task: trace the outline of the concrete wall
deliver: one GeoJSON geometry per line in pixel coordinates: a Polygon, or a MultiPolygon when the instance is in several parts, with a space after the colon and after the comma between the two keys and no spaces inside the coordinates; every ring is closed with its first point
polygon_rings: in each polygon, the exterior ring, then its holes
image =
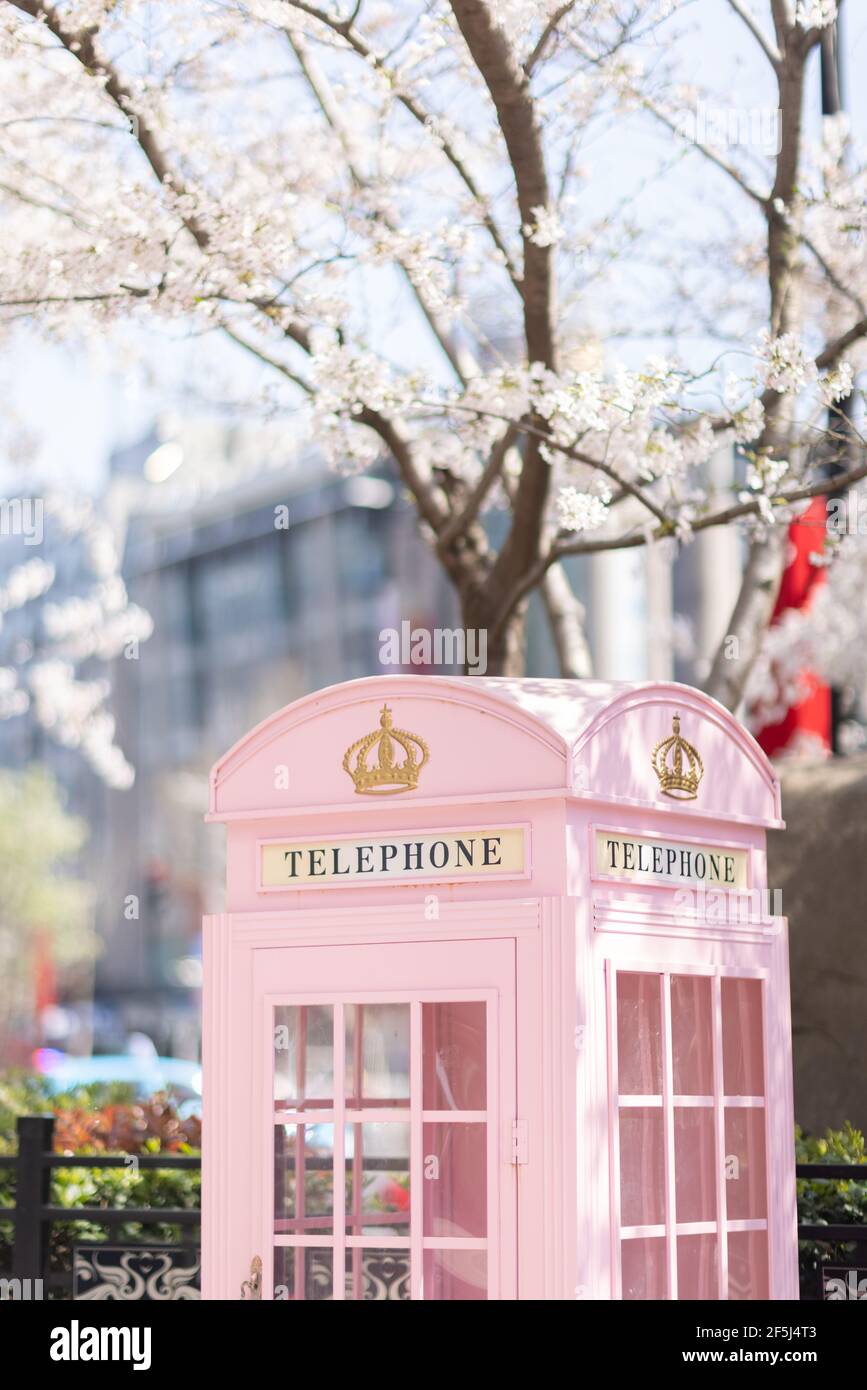
{"type": "Polygon", "coordinates": [[[782,806],[788,830],[768,834],[769,886],[782,889],[782,912],[789,917],[792,990],[796,1120],[809,1131],[821,1133],[826,1127],[838,1128],[846,1119],[867,1132],[867,756],[797,765],[782,769],[782,806]]]}

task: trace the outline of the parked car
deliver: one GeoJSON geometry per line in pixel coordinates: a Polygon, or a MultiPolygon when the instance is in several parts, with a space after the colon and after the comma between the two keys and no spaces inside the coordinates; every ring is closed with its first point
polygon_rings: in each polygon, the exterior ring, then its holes
{"type": "Polygon", "coordinates": [[[122,1054],[109,1054],[86,1057],[71,1056],[48,1049],[40,1049],[34,1056],[34,1065],[56,1094],[79,1086],[97,1083],[120,1083],[132,1086],[137,1097],[143,1097],[165,1091],[174,1100],[180,1117],[201,1113],[201,1069],[198,1063],[176,1058],[122,1054]]]}

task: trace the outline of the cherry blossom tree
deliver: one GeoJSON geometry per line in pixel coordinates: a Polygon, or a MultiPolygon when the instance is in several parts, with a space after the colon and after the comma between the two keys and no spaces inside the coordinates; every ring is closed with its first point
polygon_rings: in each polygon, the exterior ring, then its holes
{"type": "Polygon", "coordinates": [[[114,526],[97,512],[92,499],[53,489],[35,499],[14,499],[3,507],[18,507],[25,518],[27,533],[20,541],[21,561],[11,565],[0,584],[0,718],[27,718],[61,747],[77,750],[96,775],[111,788],[128,789],[135,773],[115,739],[115,720],[110,707],[111,685],[106,673],[121,656],[137,657],[140,644],[151,636],[152,620],[144,610],[130,602],[120,571],[120,555],[114,526]],[[29,518],[20,503],[28,501],[34,514],[29,518]],[[58,570],[75,578],[57,581],[58,570]]]}
{"type": "Polygon", "coordinates": [[[0,1037],[5,1049],[12,1037],[24,1035],[33,1043],[35,1031],[33,980],[41,952],[63,968],[78,967],[92,960],[98,947],[92,928],[92,890],[89,884],[74,876],[73,867],[86,837],[86,825],[66,811],[58,787],[43,767],[20,772],[0,771],[0,990],[0,1037]]]}
{"type": "MultiPolygon", "coordinates": [[[[260,364],[268,409],[306,410],[313,437],[336,467],[363,470],[388,457],[417,509],[421,533],[454,583],[467,627],[487,629],[490,672],[521,672],[528,595],[540,590],[565,675],[589,671],[583,613],[562,566],[566,557],[657,545],[676,548],[710,527],[742,526],[749,544],[740,595],[709,677],[709,690],[733,709],[767,672],[768,628],[785,559],[787,524],[810,498],[851,486],[867,475],[853,410],[845,411],[867,328],[863,164],[840,120],[811,142],[805,128],[806,69],[838,11],[834,0],[721,0],[746,51],[759,57],[779,126],[778,148],[762,156],[685,132],[683,116],[707,97],[684,79],[688,61],[678,27],[695,9],[672,0],[208,0],[0,0],[0,60],[9,97],[0,135],[0,191],[7,219],[0,312],[10,334],[22,322],[74,337],[137,321],[220,338],[260,364]],[[732,211],[726,244],[691,248],[696,263],[719,262],[716,279],[687,272],[685,249],[657,227],[641,228],[643,254],[660,268],[642,311],[649,325],[663,286],[671,351],[640,362],[619,351],[619,326],[600,315],[600,290],[638,257],[630,193],[600,215],[581,162],[589,132],[619,122],[657,131],[657,186],[704,160],[732,211]],[[743,450],[747,481],[722,499],[702,485],[702,466],[725,441],[743,450]],[[721,342],[711,363],[684,355],[678,325],[688,321],[721,342]],[[402,304],[401,332],[385,332],[381,302],[402,304]],[[497,546],[486,514],[502,513],[497,546]]],[[[825,556],[845,592],[862,557],[857,544],[825,556]]],[[[803,632],[788,647],[803,657],[803,632]]]]}

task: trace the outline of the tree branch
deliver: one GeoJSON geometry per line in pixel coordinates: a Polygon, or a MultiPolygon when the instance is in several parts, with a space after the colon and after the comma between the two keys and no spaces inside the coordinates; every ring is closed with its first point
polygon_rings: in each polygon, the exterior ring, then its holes
{"type": "Polygon", "coordinates": [[[438,547],[440,551],[452,545],[455,540],[464,533],[476,518],[492,486],[500,474],[509,450],[513,447],[519,431],[517,426],[509,425],[493,449],[486,465],[461,512],[453,515],[440,534],[438,540],[438,547]]]}
{"type": "Polygon", "coordinates": [[[847,349],[867,334],[867,316],[864,316],[851,326],[848,330],[829,342],[815,359],[815,365],[820,371],[833,366],[847,349]]]}
{"type": "Polygon", "coordinates": [[[433,488],[428,485],[417,468],[410,443],[393,421],[367,406],[363,406],[354,419],[372,429],[382,440],[393,456],[407,486],[413,495],[420,513],[436,535],[448,519],[448,511],[442,501],[438,500],[433,488]]]}
{"type": "Polygon", "coordinates": [[[542,601],[546,611],[557,656],[560,675],[566,678],[586,679],[593,675],[592,659],[585,631],[585,608],[573,591],[563,566],[558,563],[551,566],[542,579],[540,588],[542,601]]]}
{"type": "MultiPolygon", "coordinates": [[[[515,185],[524,242],[522,294],[527,359],[556,371],[556,328],[554,298],[554,259],[551,246],[538,246],[531,237],[536,208],[548,208],[550,201],[541,128],[528,80],[490,6],[482,0],[451,0],[452,9],[469,51],[489,91],[509,157],[515,185]]],[[[550,469],[541,456],[538,441],[530,440],[514,500],[512,525],[495,563],[491,579],[493,590],[507,585],[537,559],[550,485],[550,469]]]]}
{"type": "Polygon", "coordinates": [[[313,389],[308,382],[279,359],[268,353],[261,347],[251,342],[230,324],[224,322],[219,325],[222,332],[238,345],[265,365],[281,374],[296,385],[310,398],[313,394],[313,389]]]}
{"type": "MultiPolygon", "coordinates": [[[[695,138],[687,141],[706,159],[735,182],[742,191],[766,213],[768,204],[768,197],[759,192],[736,167],[707,145],[695,138]]],[[[689,139],[678,128],[677,123],[648,98],[636,92],[635,96],[645,110],[674,134],[685,140],[689,139]]]]}
{"type": "MultiPolygon", "coordinates": [[[[449,141],[438,134],[438,142],[443,153],[482,212],[482,222],[492,241],[502,258],[504,266],[515,288],[520,290],[520,274],[512,258],[507,244],[492,214],[487,200],[468,167],[449,141]]],[[[389,74],[385,61],[353,27],[355,16],[342,22],[305,0],[283,0],[283,2],[317,20],[337,34],[362,58],[376,70],[389,74]]],[[[418,100],[409,93],[397,90],[396,99],[418,124],[427,129],[430,125],[431,117],[418,100]]]]}
{"type": "MultiPolygon", "coordinates": [[[[136,116],[134,135],[138,144],[160,184],[171,188],[180,196],[186,191],[182,182],[171,168],[154,134],[144,119],[137,114],[133,92],[121,79],[114,67],[98,51],[96,45],[97,29],[74,29],[57,10],[39,0],[7,0],[11,5],[36,20],[41,20],[69,54],[93,76],[100,79],[102,88],[118,110],[126,117],[136,116]]],[[[191,212],[181,219],[201,250],[207,249],[210,239],[207,230],[191,212]]]]}
{"type": "MultiPolygon", "coordinates": [[[[673,518],[666,527],[631,532],[618,537],[601,538],[597,540],[572,542],[561,536],[514,587],[500,609],[492,629],[495,633],[508,619],[515,606],[539,583],[550,566],[566,556],[596,554],[608,551],[638,548],[671,536],[673,518]]],[[[776,494],[771,500],[772,505],[779,507],[844,490],[867,476],[867,460],[843,473],[776,494]]],[[[696,519],[691,525],[691,533],[697,533],[760,513],[759,498],[733,504],[717,512],[696,519]]]]}
{"type": "Polygon", "coordinates": [[[562,21],[575,6],[577,0],[565,0],[551,16],[534,48],[524,63],[523,68],[528,78],[532,76],[534,70],[543,57],[550,41],[562,21]]]}
{"type": "Polygon", "coordinates": [[[781,53],[768,37],[742,0],[728,0],[729,6],[741,19],[761,47],[772,67],[776,70],[781,60],[781,53]]]}
{"type": "MultiPolygon", "coordinates": [[[[356,186],[360,189],[368,188],[369,184],[356,160],[352,138],[331,91],[330,85],[300,35],[287,32],[287,39],[294,52],[302,73],[318,105],[327,124],[340,143],[348,170],[356,186]]],[[[414,282],[407,266],[398,261],[411,292],[457,380],[464,386],[476,367],[475,362],[454,343],[450,334],[414,282]]],[[[383,214],[377,213],[377,218],[391,231],[395,230],[393,222],[383,214]]]]}

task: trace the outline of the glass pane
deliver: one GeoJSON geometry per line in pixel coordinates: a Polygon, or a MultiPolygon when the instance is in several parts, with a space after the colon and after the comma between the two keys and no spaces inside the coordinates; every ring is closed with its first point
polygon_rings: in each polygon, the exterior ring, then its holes
{"type": "Polygon", "coordinates": [[[678,1222],[716,1221],[716,1170],[714,1113],[711,1108],[674,1107],[676,1218],[678,1222]]]}
{"type": "Polygon", "coordinates": [[[333,1296],[333,1251],[328,1248],[301,1248],[279,1247],[274,1249],[274,1297],[276,1301],[303,1300],[331,1300],[333,1296]]]}
{"type": "Polygon", "coordinates": [[[769,1296],[767,1233],[763,1231],[753,1232],[729,1232],[728,1237],[728,1265],[729,1269],[728,1296],[731,1301],[767,1300],[769,1296]]]}
{"type": "Polygon", "coordinates": [[[350,1107],[378,1105],[409,1105],[410,1079],[410,1007],[408,1003],[348,1004],[345,1011],[346,1085],[346,1104],[350,1107]]]}
{"type": "Polygon", "coordinates": [[[330,1124],[298,1125],[275,1125],[274,1181],[275,1185],[275,1230],[278,1234],[331,1232],[333,1224],[333,1158],[334,1126],[330,1124]]]}
{"type": "Polygon", "coordinates": [[[671,979],[671,1005],[673,1072],[673,1089],[675,1095],[712,1095],[714,1090],[713,1077],[713,1045],[711,981],[707,976],[691,976],[673,975],[671,979]]]}
{"type": "Polygon", "coordinates": [[[725,1108],[725,1158],[727,1220],[765,1219],[767,1215],[765,1137],[765,1113],[763,1108],[725,1108]]]}
{"type": "Polygon", "coordinates": [[[347,1278],[346,1299],[358,1301],[409,1301],[411,1297],[410,1268],[409,1250],[393,1250],[369,1248],[347,1250],[346,1263],[347,1278]]]}
{"type": "Polygon", "coordinates": [[[386,1230],[391,1234],[408,1235],[410,1207],[410,1126],[406,1123],[371,1122],[346,1126],[347,1206],[347,1235],[359,1235],[386,1230]]]}
{"type": "Polygon", "coordinates": [[[617,1014],[618,1088],[620,1094],[660,1095],[662,1090],[662,1069],[660,983],[660,975],[617,972],[617,1014]]]}
{"type": "Polygon", "coordinates": [[[621,1226],[664,1224],[664,1188],[663,1109],[637,1108],[620,1110],[620,1148],[621,1226]]]}
{"type": "Polygon", "coordinates": [[[297,1006],[276,1006],[274,1013],[274,1099],[278,1106],[311,1109],[333,1107],[333,1007],[325,1005],[297,1006]]]}
{"type": "Polygon", "coordinates": [[[487,1300],[487,1252],[483,1250],[425,1250],[423,1257],[424,1285],[423,1298],[427,1301],[458,1301],[487,1300]]]}
{"type": "Polygon", "coordinates": [[[621,1268],[622,1300],[627,1301],[666,1299],[665,1239],[655,1237],[644,1239],[629,1239],[621,1241],[621,1268]]]}
{"type": "Polygon", "coordinates": [[[677,1237],[678,1301],[703,1300],[719,1300],[718,1254],[718,1237],[714,1234],[677,1237]]]}
{"type": "Polygon", "coordinates": [[[723,977],[721,985],[724,1093],[733,1096],[764,1096],[761,981],[754,979],[723,977]]]}
{"type": "Polygon", "coordinates": [[[487,1129],[485,1124],[468,1123],[462,1124],[437,1123],[423,1125],[423,1198],[424,1216],[423,1235],[428,1236],[484,1237],[487,1229],[487,1129]]]}
{"type": "Polygon", "coordinates": [[[423,1107],[429,1110],[483,1110],[486,1106],[486,1005],[482,1002],[440,1002],[422,1005],[423,1058],[423,1107]]]}

